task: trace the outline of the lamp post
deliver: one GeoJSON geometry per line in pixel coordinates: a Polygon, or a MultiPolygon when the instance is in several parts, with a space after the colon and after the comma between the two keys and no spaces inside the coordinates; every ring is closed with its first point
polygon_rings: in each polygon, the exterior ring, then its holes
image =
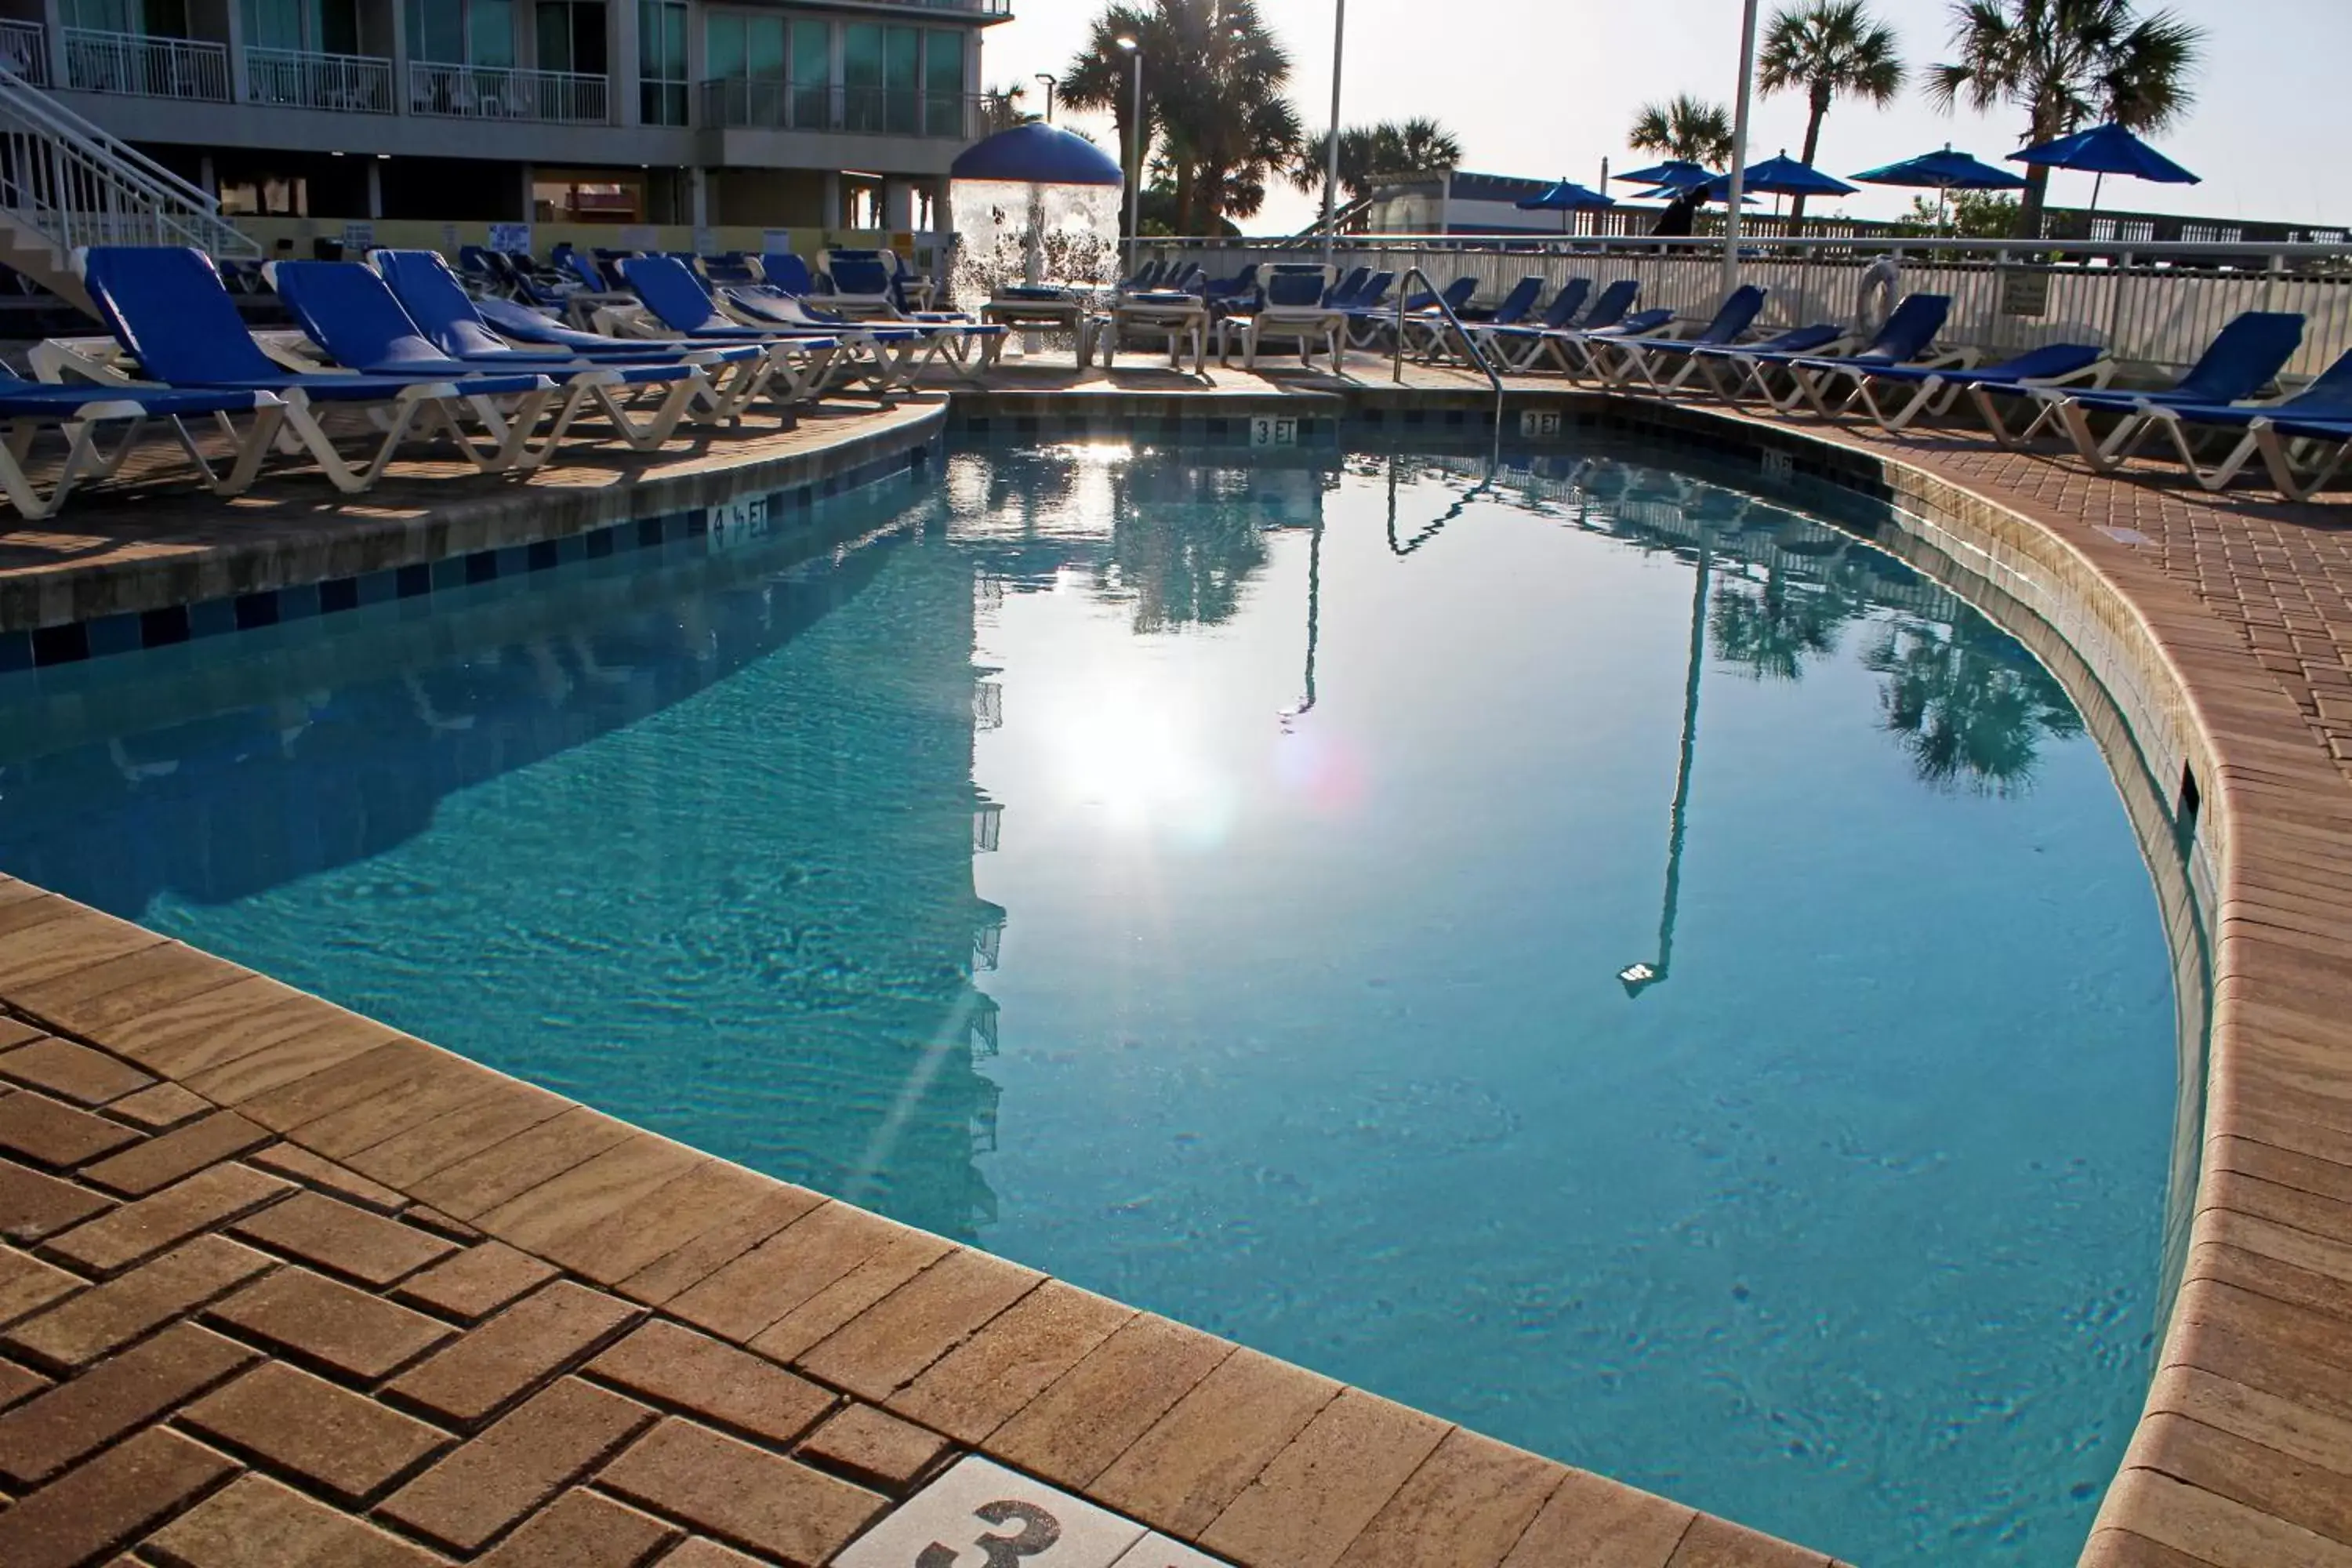
{"type": "Polygon", "coordinates": [[[1334,226],[1340,130],[1342,66],[1344,58],[1344,22],[1345,0],[1335,0],[1335,28],[1330,117],[1322,204],[1323,250],[1321,258],[1327,267],[1332,263],[1335,246],[1334,226]]]}
{"type": "Polygon", "coordinates": [[[1736,100],[1733,149],[1728,181],[1722,286],[1727,293],[1738,286],[1738,243],[1746,168],[1746,154],[1753,91],[1754,62],[1758,27],[1758,0],[1744,0],[1738,87],[1736,100]]]}
{"type": "Polygon", "coordinates": [[[1132,164],[1129,190],[1129,218],[1126,271],[1132,278],[1137,268],[1145,143],[1143,121],[1141,75],[1144,56],[1138,40],[1130,36],[1122,36],[1116,39],[1117,46],[1131,55],[1131,110],[1130,153],[1132,164]]]}
{"type": "Polygon", "coordinates": [[[1052,124],[1058,78],[1052,73],[1036,73],[1035,79],[1045,84],[1045,121],[1048,125],[1052,124]]]}

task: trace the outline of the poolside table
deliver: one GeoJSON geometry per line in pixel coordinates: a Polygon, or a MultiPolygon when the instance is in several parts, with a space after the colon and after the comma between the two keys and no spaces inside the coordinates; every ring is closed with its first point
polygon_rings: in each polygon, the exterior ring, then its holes
{"type": "Polygon", "coordinates": [[[1206,303],[1199,297],[1178,291],[1150,291],[1124,296],[1114,305],[1107,320],[1108,337],[1099,337],[1104,364],[1108,369],[1121,340],[1131,333],[1138,336],[1162,335],[1167,339],[1171,369],[1181,368],[1183,345],[1190,339],[1195,376],[1204,374],[1210,321],[1206,303]]]}
{"type": "MultiPolygon", "coordinates": [[[[1076,337],[1076,363],[1081,369],[1090,363],[1094,320],[1084,299],[1072,291],[1033,291],[1000,292],[981,307],[979,314],[983,323],[1002,325],[1009,329],[1068,331],[1076,337]]],[[[992,337],[982,347],[982,370],[994,365],[1010,333],[992,337]]]]}

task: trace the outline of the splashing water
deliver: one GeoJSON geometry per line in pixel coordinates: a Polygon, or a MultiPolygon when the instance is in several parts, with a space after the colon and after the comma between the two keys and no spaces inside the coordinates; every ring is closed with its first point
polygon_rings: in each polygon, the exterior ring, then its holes
{"type": "Polygon", "coordinates": [[[1120,187],[988,181],[956,181],[951,187],[951,209],[957,246],[950,283],[957,309],[975,309],[1003,285],[1057,283],[1096,288],[1116,281],[1122,195],[1120,187]]]}

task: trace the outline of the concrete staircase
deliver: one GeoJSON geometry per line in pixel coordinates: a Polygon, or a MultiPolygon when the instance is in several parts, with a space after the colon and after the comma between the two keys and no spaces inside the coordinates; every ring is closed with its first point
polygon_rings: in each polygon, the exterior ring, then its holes
{"type": "Polygon", "coordinates": [[[257,258],[257,245],[221,216],[215,199],[56,101],[40,89],[0,65],[0,260],[83,311],[96,313],[70,259],[74,249],[93,245],[184,245],[202,249],[220,260],[257,258]]]}

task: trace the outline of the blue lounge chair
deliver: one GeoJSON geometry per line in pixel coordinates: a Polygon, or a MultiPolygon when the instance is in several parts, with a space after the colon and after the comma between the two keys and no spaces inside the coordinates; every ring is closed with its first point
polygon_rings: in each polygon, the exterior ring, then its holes
{"type": "Polygon", "coordinates": [[[719,302],[672,258],[659,256],[627,258],[619,264],[623,276],[645,308],[644,319],[613,315],[614,324],[656,336],[669,335],[697,342],[761,343],[774,353],[797,356],[800,362],[786,371],[793,395],[822,389],[836,366],[866,381],[885,395],[903,379],[903,368],[919,334],[909,329],[864,323],[846,329],[795,325],[776,321],[755,327],[725,313],[719,302]],[[658,324],[659,331],[650,331],[647,321],[658,324]]]}
{"type": "Polygon", "coordinates": [[[1622,387],[1638,378],[1662,395],[1693,374],[1696,349],[1735,346],[1748,332],[1766,302],[1767,291],[1759,286],[1745,285],[1727,292],[1712,320],[1695,335],[1687,339],[1629,332],[1587,338],[1582,345],[1593,368],[1603,380],[1622,387]],[[1654,354],[1676,365],[1672,377],[1661,382],[1654,354]]]}
{"type": "MultiPolygon", "coordinates": [[[[516,343],[551,367],[603,364],[689,363],[702,367],[714,384],[709,416],[719,420],[735,418],[764,392],[776,370],[767,351],[758,344],[724,345],[644,341],[625,342],[566,328],[538,312],[509,300],[470,300],[436,251],[385,249],[371,253],[371,262],[427,340],[449,357],[474,362],[493,353],[518,354],[516,343]]],[[[518,356],[504,363],[520,366],[518,356]]]]}
{"type": "MultiPolygon", "coordinates": [[[[1770,362],[1801,356],[1817,355],[1832,348],[1849,336],[1845,327],[1829,323],[1815,323],[1790,330],[1747,345],[1725,346],[1685,342],[1679,346],[1664,339],[1651,342],[1650,352],[1655,354],[1683,353],[1690,368],[1720,398],[1730,401],[1736,389],[1725,386],[1718,371],[1733,355],[1745,355],[1770,362]]],[[[1692,378],[1678,373],[1672,384],[1678,388],[1692,378]]]]}
{"type": "Polygon", "coordinates": [[[633,363],[688,363],[705,365],[757,362],[762,354],[755,344],[733,348],[640,340],[624,341],[567,328],[540,311],[502,300],[471,298],[437,251],[377,249],[367,258],[426,338],[446,355],[462,359],[479,354],[516,354],[518,344],[528,344],[536,357],[551,363],[588,362],[633,363]]]}
{"type": "Polygon", "coordinates": [[[1502,325],[1484,324],[1471,326],[1470,336],[1491,358],[1507,367],[1515,363],[1514,350],[1505,347],[1505,340],[1525,341],[1539,331],[1569,328],[1591,298],[1591,279],[1579,276],[1565,282],[1536,319],[1502,325]]]}
{"type": "MultiPolygon", "coordinates": [[[[1505,328],[1524,324],[1533,313],[1544,282],[1540,275],[1523,276],[1493,307],[1482,309],[1472,304],[1456,308],[1456,316],[1462,321],[1465,338],[1473,327],[1505,328]]],[[[1417,317],[1407,317],[1407,332],[1420,334],[1420,350],[1429,358],[1453,357],[1454,341],[1443,317],[1433,312],[1417,317]]],[[[1467,358],[1466,347],[1461,357],[1467,358]]]]}
{"type": "Polygon", "coordinates": [[[1328,349],[1334,376],[1343,373],[1344,342],[1349,322],[1346,312],[1323,303],[1329,281],[1328,269],[1318,268],[1276,268],[1266,278],[1263,303],[1255,311],[1227,317],[1216,326],[1220,361],[1225,358],[1231,339],[1237,336],[1244,351],[1244,368],[1255,369],[1260,347],[1266,338],[1289,338],[1297,343],[1302,362],[1310,363],[1313,348],[1320,342],[1328,349]]]}
{"type": "Polygon", "coordinates": [[[338,489],[353,494],[372,487],[404,439],[446,432],[466,461],[484,472],[513,468],[554,392],[551,382],[537,374],[451,376],[315,374],[290,371],[271,361],[254,341],[208,257],[191,247],[100,247],[76,252],[75,262],[102,319],[123,350],[135,358],[146,375],[176,387],[273,393],[283,404],[282,420],[338,489]],[[312,405],[330,402],[387,405],[384,435],[372,458],[356,467],[343,458],[319,422],[312,405]],[[493,438],[486,448],[466,429],[463,419],[479,416],[493,438]],[[513,398],[503,409],[489,400],[513,398]]]}
{"type": "Polygon", "coordinates": [[[703,370],[680,363],[550,366],[543,356],[510,349],[480,351],[461,358],[447,355],[425,337],[379,275],[360,262],[291,262],[272,263],[272,285],[310,339],[341,364],[367,374],[462,376],[486,370],[525,370],[556,378],[565,395],[548,434],[519,458],[516,466],[526,470],[541,465],[557,451],[577,416],[593,403],[604,413],[619,437],[634,450],[654,450],[667,441],[697,400],[717,407],[703,370]],[[652,415],[640,418],[622,402],[631,389],[664,388],[652,415]]]}
{"type": "Polygon", "coordinates": [[[2037,390],[2034,396],[2042,410],[2016,440],[2029,440],[2048,425],[2058,427],[2095,471],[2113,473],[2150,431],[2156,411],[2168,405],[2212,408],[2252,400],[2272,384],[2300,345],[2305,322],[2302,314],[2249,310],[2230,321],[2173,389],[2158,392],[2037,390]],[[2104,440],[2095,433],[2088,416],[2095,411],[2122,416],[2104,440]]]}
{"type": "Polygon", "coordinates": [[[805,298],[818,291],[815,280],[805,261],[793,253],[764,252],[758,259],[761,281],[795,296],[805,298]]]}
{"type": "Polygon", "coordinates": [[[1931,357],[1934,342],[1948,318],[1952,300],[1948,295],[1917,293],[1902,298],[1869,344],[1853,355],[1832,359],[1753,347],[1714,351],[1738,367],[1740,377],[1728,391],[1710,379],[1717,391],[1731,401],[1751,388],[1779,412],[1790,412],[1807,401],[1826,417],[1834,415],[1822,390],[1824,382],[1843,370],[1906,364],[1931,366],[1972,363],[1966,350],[1948,356],[1931,357]],[[1790,377],[1790,391],[1776,392],[1769,377],[1778,369],[1790,377]]]}
{"type": "Polygon", "coordinates": [[[1837,373],[1853,380],[1852,398],[1881,429],[1898,434],[1926,413],[1942,416],[1963,394],[1969,395],[1990,426],[1999,432],[2005,426],[1996,396],[2030,397],[2034,389],[2089,383],[2103,387],[2115,370],[2105,350],[2091,344],[2057,343],[2042,346],[1996,364],[1969,368],[1889,364],[1849,366],[1837,373]],[[1908,400],[1892,408],[1881,404],[1879,387],[1909,389],[1908,400]]]}
{"type": "Polygon", "coordinates": [[[233,496],[249,487],[272,446],[282,418],[283,402],[268,392],[212,392],[149,387],[42,384],[0,372],[0,420],[7,424],[7,439],[0,447],[0,489],[20,517],[35,521],[54,515],[81,481],[112,476],[142,439],[150,419],[166,419],[209,490],[233,496]],[[215,416],[237,444],[228,474],[218,473],[186,429],[185,418],[215,416]],[[23,467],[40,432],[55,427],[68,438],[67,457],[44,494],[23,467]],[[98,444],[100,426],[125,424],[110,449],[98,444]],[[227,416],[241,412],[254,416],[241,436],[227,416]]]}
{"type": "Polygon", "coordinates": [[[1504,335],[1503,346],[1517,370],[1530,371],[1548,356],[1561,372],[1574,375],[1591,366],[1585,342],[1597,334],[1649,331],[1672,321],[1672,310],[1661,310],[1629,314],[1641,287],[1637,279],[1619,279],[1603,289],[1582,321],[1571,325],[1504,335]]]}
{"type": "Polygon", "coordinates": [[[2263,462],[2274,489],[2291,500],[2305,500],[2328,483],[2352,458],[2352,352],[2347,352],[2300,393],[2273,403],[2219,405],[2144,401],[2147,428],[2165,430],[2194,479],[2207,491],[2221,491],[2258,456],[2263,462]],[[2217,463],[2206,467],[2191,432],[2239,433],[2239,442],[2217,463]]]}

